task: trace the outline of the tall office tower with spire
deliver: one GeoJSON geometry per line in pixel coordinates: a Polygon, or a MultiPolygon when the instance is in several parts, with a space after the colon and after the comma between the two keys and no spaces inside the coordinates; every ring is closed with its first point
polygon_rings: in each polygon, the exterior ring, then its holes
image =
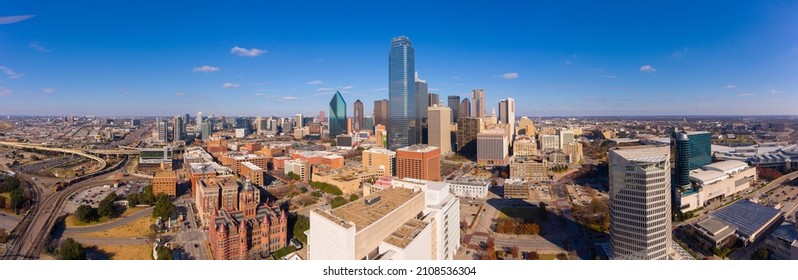
{"type": "Polygon", "coordinates": [[[472,109],[471,115],[478,118],[486,117],[486,112],[485,93],[483,89],[474,89],[472,92],[473,111],[472,109]]]}
{"type": "Polygon", "coordinates": [[[460,106],[458,112],[458,118],[468,118],[472,117],[472,109],[471,102],[468,98],[464,98],[460,104],[460,106]]]}
{"type": "Polygon", "coordinates": [[[429,133],[428,142],[430,146],[439,147],[442,155],[448,154],[451,150],[452,143],[451,142],[451,128],[450,130],[451,110],[449,107],[442,107],[435,105],[428,108],[428,129],[429,133]]]}
{"type": "Polygon", "coordinates": [[[451,118],[450,123],[456,123],[457,118],[459,117],[460,97],[460,96],[455,95],[451,95],[447,97],[447,106],[451,109],[451,113],[452,117],[451,118]]]}
{"type": "Polygon", "coordinates": [[[400,36],[392,39],[389,54],[389,122],[388,131],[389,135],[388,139],[390,148],[394,150],[403,147],[413,145],[418,143],[418,119],[416,97],[415,78],[414,49],[410,40],[404,36],[400,36]]]}
{"type": "Polygon", "coordinates": [[[353,108],[354,106],[353,115],[353,130],[357,132],[363,129],[364,115],[364,110],[363,103],[358,99],[354,102],[353,108]]]}
{"type": "Polygon", "coordinates": [[[389,124],[389,102],[387,99],[375,100],[373,113],[374,119],[374,125],[383,125],[387,128],[389,124]]]}
{"type": "Polygon", "coordinates": [[[347,130],[346,104],[340,92],[336,91],[334,95],[329,104],[329,137],[334,139],[337,135],[345,134],[347,130]]]}
{"type": "Polygon", "coordinates": [[[417,117],[416,121],[417,127],[416,125],[418,139],[415,143],[426,143],[427,140],[425,136],[426,136],[427,121],[428,115],[427,109],[430,105],[429,104],[429,99],[428,86],[426,81],[422,80],[418,77],[418,73],[416,71],[415,76],[416,104],[416,109],[417,117]]]}
{"type": "Polygon", "coordinates": [[[515,103],[513,98],[508,98],[500,101],[499,106],[499,122],[505,124],[509,125],[509,139],[511,142],[515,133],[515,103]]]}
{"type": "Polygon", "coordinates": [[[610,240],[614,259],[664,260],[668,258],[668,253],[671,248],[671,215],[670,148],[667,144],[662,146],[634,146],[614,148],[608,152],[609,170],[610,221],[610,240]]]}
{"type": "Polygon", "coordinates": [[[173,141],[185,140],[185,129],[183,119],[179,116],[175,116],[173,120],[173,141]]]}

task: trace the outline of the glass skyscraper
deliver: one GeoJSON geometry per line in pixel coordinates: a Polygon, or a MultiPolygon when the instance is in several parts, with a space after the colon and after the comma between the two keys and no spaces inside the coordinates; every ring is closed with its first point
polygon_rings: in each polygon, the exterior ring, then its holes
{"type": "Polygon", "coordinates": [[[418,132],[417,123],[418,119],[416,98],[415,79],[414,50],[411,42],[406,36],[400,36],[392,39],[389,54],[389,133],[388,141],[390,149],[395,149],[412,145],[418,143],[418,132]]]}
{"type": "Polygon", "coordinates": [[[340,92],[336,91],[336,92],[329,104],[330,104],[329,113],[329,137],[334,138],[339,135],[347,133],[347,127],[346,104],[340,92]]]}

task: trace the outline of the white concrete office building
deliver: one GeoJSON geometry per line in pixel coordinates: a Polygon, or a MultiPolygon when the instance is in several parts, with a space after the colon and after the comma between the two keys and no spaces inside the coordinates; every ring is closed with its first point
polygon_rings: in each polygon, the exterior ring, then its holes
{"type": "Polygon", "coordinates": [[[667,260],[671,246],[671,217],[670,150],[669,146],[631,146],[611,149],[609,153],[610,235],[611,246],[614,259],[629,260],[667,260]]]}

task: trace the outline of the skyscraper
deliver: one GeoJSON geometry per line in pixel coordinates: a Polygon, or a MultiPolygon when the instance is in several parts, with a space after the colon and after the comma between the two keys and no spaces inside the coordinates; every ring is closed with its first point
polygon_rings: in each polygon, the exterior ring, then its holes
{"type": "MultiPolygon", "coordinates": [[[[195,124],[197,127],[198,128],[200,127],[202,122],[203,122],[203,114],[202,112],[198,112],[196,116],[196,120],[195,124]]],[[[199,128],[198,130],[200,130],[199,128]]]]}
{"type": "Polygon", "coordinates": [[[173,120],[173,141],[185,140],[185,128],[183,120],[180,116],[175,116],[173,120]]]}
{"type": "Polygon", "coordinates": [[[392,39],[389,55],[389,124],[388,129],[389,135],[388,139],[390,148],[395,149],[416,144],[418,140],[417,122],[418,116],[416,109],[416,101],[414,51],[412,44],[408,38],[404,36],[400,36],[392,39]]]}
{"type": "Polygon", "coordinates": [[[156,133],[156,137],[157,141],[162,142],[168,142],[168,128],[166,119],[160,118],[156,118],[156,124],[155,122],[156,127],[155,129],[156,133]]]}
{"type": "Polygon", "coordinates": [[[363,103],[358,99],[357,99],[354,104],[353,117],[353,130],[357,132],[363,129],[364,116],[364,112],[363,103]]]}
{"type": "Polygon", "coordinates": [[[472,108],[470,100],[468,98],[464,98],[460,104],[460,106],[458,112],[458,118],[468,118],[472,117],[472,108]]]}
{"type": "Polygon", "coordinates": [[[201,128],[201,139],[204,141],[208,141],[212,135],[213,128],[212,123],[210,120],[207,122],[203,122],[200,124],[201,128]]]}
{"type": "Polygon", "coordinates": [[[426,128],[428,115],[427,114],[427,109],[430,105],[429,104],[429,99],[428,86],[426,81],[422,80],[418,77],[418,73],[416,71],[415,76],[416,104],[416,111],[417,115],[416,122],[416,127],[418,139],[415,143],[426,143],[426,137],[425,130],[426,128]]]}
{"type": "Polygon", "coordinates": [[[671,232],[670,151],[669,146],[630,146],[610,149],[609,154],[610,237],[611,245],[614,258],[624,260],[632,259],[653,260],[665,260],[671,247],[671,232]]]}
{"type": "Polygon", "coordinates": [[[447,105],[451,110],[452,115],[451,118],[450,123],[456,123],[457,118],[459,117],[460,97],[460,96],[455,95],[451,95],[447,97],[447,105]]]}
{"type": "Polygon", "coordinates": [[[429,145],[432,146],[439,147],[442,155],[448,154],[451,150],[451,132],[450,127],[451,113],[451,109],[448,107],[433,106],[428,108],[428,115],[429,145]]]}
{"type": "Polygon", "coordinates": [[[682,132],[674,133],[675,155],[675,187],[672,194],[674,201],[673,205],[678,208],[682,205],[681,200],[681,192],[690,192],[693,188],[690,179],[690,171],[711,163],[712,159],[711,150],[711,133],[704,131],[698,131],[696,132],[682,132]]]}
{"type": "Polygon", "coordinates": [[[347,129],[346,104],[340,92],[336,91],[335,95],[333,97],[330,102],[329,113],[329,137],[332,138],[341,134],[345,134],[347,129]]]}
{"type": "Polygon", "coordinates": [[[513,98],[506,98],[508,99],[501,100],[499,104],[499,123],[509,124],[509,130],[508,137],[511,142],[515,133],[515,103],[513,98]]]}
{"type": "Polygon", "coordinates": [[[374,112],[373,114],[374,118],[374,125],[383,125],[387,128],[389,124],[389,102],[386,98],[381,100],[374,100],[374,112]]]}
{"type": "Polygon", "coordinates": [[[441,105],[440,104],[440,98],[439,94],[431,93],[429,93],[428,96],[428,107],[437,106],[441,105]]]}
{"type": "Polygon", "coordinates": [[[486,113],[485,94],[483,89],[475,89],[472,91],[473,109],[470,115],[480,118],[485,117],[486,113]]]}

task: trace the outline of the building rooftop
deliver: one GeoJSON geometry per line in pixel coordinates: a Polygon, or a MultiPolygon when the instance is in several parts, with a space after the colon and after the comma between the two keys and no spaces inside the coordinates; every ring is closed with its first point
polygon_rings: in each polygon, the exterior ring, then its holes
{"type": "MultiPolygon", "coordinates": [[[[416,192],[412,190],[404,188],[390,188],[352,202],[333,210],[329,211],[329,215],[321,215],[335,222],[343,221],[354,224],[356,229],[360,230],[365,228],[384,217],[412,199],[417,196],[423,195],[423,192],[416,192]],[[367,203],[367,201],[372,201],[372,203],[367,203]]],[[[320,214],[326,211],[316,211],[320,214]]]]}
{"type": "Polygon", "coordinates": [[[391,155],[395,155],[395,152],[387,149],[381,148],[372,148],[370,149],[363,152],[365,152],[382,154],[391,155]]]}
{"type": "Polygon", "coordinates": [[[706,185],[728,178],[728,175],[720,171],[712,170],[705,170],[698,169],[690,171],[690,178],[702,184],[706,185]]]}
{"type": "Polygon", "coordinates": [[[737,229],[711,217],[697,223],[698,226],[706,231],[710,236],[715,237],[725,237],[732,233],[737,229]]]}
{"type": "Polygon", "coordinates": [[[175,172],[171,171],[160,171],[155,174],[154,178],[175,178],[175,180],[177,176],[176,176],[175,172]]]}
{"type": "Polygon", "coordinates": [[[209,174],[213,173],[220,174],[228,174],[232,172],[230,168],[220,165],[214,162],[208,163],[190,163],[189,165],[191,169],[191,174],[209,174]]]}
{"type": "Polygon", "coordinates": [[[774,208],[752,202],[748,200],[741,200],[712,213],[710,216],[738,228],[738,232],[748,237],[756,235],[761,229],[765,227],[775,218],[782,213],[774,208]]]}
{"type": "Polygon", "coordinates": [[[748,164],[744,162],[735,160],[727,160],[725,161],[721,161],[709,164],[702,167],[702,169],[709,170],[714,170],[729,174],[736,171],[747,168],[748,164]]]}
{"type": "Polygon", "coordinates": [[[414,145],[397,149],[397,151],[419,152],[426,153],[424,152],[429,152],[440,149],[437,147],[420,144],[416,145],[414,145]]]}
{"type": "Polygon", "coordinates": [[[251,170],[261,170],[263,169],[254,164],[250,162],[242,162],[241,165],[245,166],[251,170]]]}
{"type": "Polygon", "coordinates": [[[772,232],[772,235],[777,238],[788,241],[794,241],[798,240],[798,228],[795,224],[788,222],[784,222],[772,232]]]}
{"type": "Polygon", "coordinates": [[[662,146],[645,145],[641,146],[628,146],[612,148],[611,151],[630,161],[646,163],[658,163],[667,160],[670,154],[670,148],[667,146],[662,146]]]}
{"type": "Polygon", "coordinates": [[[390,244],[403,249],[407,247],[421,232],[429,223],[416,219],[411,219],[406,222],[390,235],[384,241],[390,244]]]}

